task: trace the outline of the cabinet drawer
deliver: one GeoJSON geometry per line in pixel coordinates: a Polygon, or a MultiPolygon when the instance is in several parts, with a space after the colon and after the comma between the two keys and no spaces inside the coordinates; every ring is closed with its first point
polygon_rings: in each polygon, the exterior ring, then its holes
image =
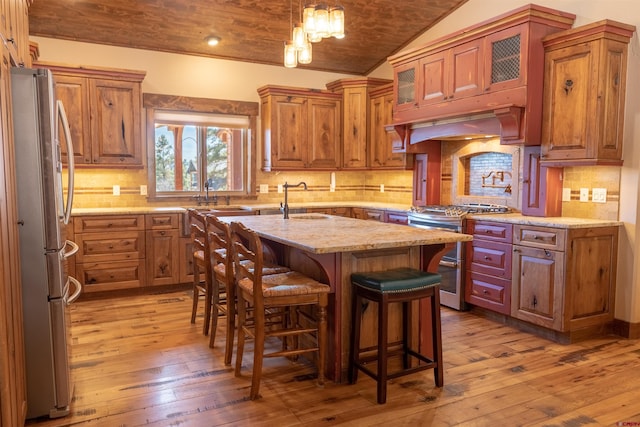
{"type": "Polygon", "coordinates": [[[179,214],[175,213],[170,214],[161,214],[145,215],[145,219],[146,229],[177,229],[179,226],[179,214]]]}
{"type": "Polygon", "coordinates": [[[76,269],[77,277],[81,282],[83,286],[83,292],[90,292],[123,289],[144,286],[145,270],[144,260],[138,260],[116,261],[105,263],[100,262],[94,263],[78,263],[76,269]]]}
{"type": "Polygon", "coordinates": [[[86,233],[76,234],[76,242],[80,248],[76,255],[76,263],[89,262],[106,262],[120,260],[129,260],[145,258],[145,231],[138,232],[86,233]]]}
{"type": "Polygon", "coordinates": [[[139,230],[144,230],[145,225],[144,220],[144,215],[123,215],[121,216],[82,216],[74,218],[74,229],[75,233],[94,232],[109,232],[116,231],[139,230]]]}
{"type": "Polygon", "coordinates": [[[511,278],[512,268],[512,245],[506,243],[502,243],[487,241],[475,240],[467,244],[467,252],[466,256],[467,268],[473,272],[478,272],[504,278],[511,278]]]}
{"type": "Polygon", "coordinates": [[[515,225],[514,244],[560,251],[565,251],[566,230],[562,229],[546,227],[515,225]]]}
{"type": "Polygon", "coordinates": [[[386,215],[386,222],[407,225],[408,223],[408,219],[407,214],[399,213],[387,212],[386,215]]]}
{"type": "Polygon", "coordinates": [[[468,220],[467,223],[467,233],[474,235],[474,238],[496,241],[500,242],[511,243],[513,232],[513,228],[512,224],[499,223],[486,221],[468,220]]]}
{"type": "Polygon", "coordinates": [[[511,310],[511,280],[496,277],[473,272],[467,270],[465,288],[465,301],[472,304],[498,312],[509,315],[511,310]]]}

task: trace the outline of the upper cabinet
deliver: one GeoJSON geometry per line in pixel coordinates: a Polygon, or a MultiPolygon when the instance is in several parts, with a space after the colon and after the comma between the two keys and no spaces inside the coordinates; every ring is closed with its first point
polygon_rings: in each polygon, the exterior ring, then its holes
{"type": "Polygon", "coordinates": [[[313,169],[336,170],[340,162],[340,130],[341,96],[332,92],[274,86],[265,86],[257,90],[261,98],[262,137],[263,143],[263,171],[313,169]]]}
{"type": "Polygon", "coordinates": [[[535,5],[528,5],[508,13],[436,40],[424,46],[390,56],[389,61],[394,68],[394,106],[393,121],[395,125],[411,129],[412,124],[428,122],[430,127],[420,126],[423,136],[435,139],[439,136],[437,122],[445,119],[454,121],[464,117],[465,121],[491,118],[499,122],[502,142],[540,145],[540,125],[542,116],[543,50],[542,38],[552,33],[570,28],[574,20],[574,15],[535,5]]]}
{"type": "Polygon", "coordinates": [[[392,132],[387,133],[385,126],[392,122],[393,95],[391,82],[387,80],[363,77],[338,80],[327,84],[328,91],[268,85],[258,89],[261,101],[262,136],[264,157],[263,171],[304,169],[325,170],[410,169],[412,156],[392,150],[396,141],[392,132]]]}
{"type": "Polygon", "coordinates": [[[388,80],[362,77],[342,79],[327,84],[327,89],[342,95],[342,161],[340,167],[345,170],[362,169],[403,169],[411,166],[410,162],[411,158],[403,153],[397,153],[392,150],[394,141],[392,133],[387,133],[385,126],[392,122],[393,95],[392,90],[392,82],[388,80]]]}
{"type": "Polygon", "coordinates": [[[31,61],[28,34],[28,10],[34,0],[0,0],[0,32],[2,36],[3,42],[6,45],[10,55],[12,65],[30,67],[31,61]]]}
{"type": "Polygon", "coordinates": [[[608,20],[604,20],[549,36],[544,39],[545,59],[544,99],[542,141],[542,163],[551,166],[596,165],[621,165],[623,128],[626,82],[627,47],[636,27],[608,20]]]}
{"type": "Polygon", "coordinates": [[[63,104],[68,117],[71,137],[74,148],[74,159],[77,166],[124,167],[143,167],[143,151],[141,112],[142,108],[141,84],[146,72],[139,71],[86,67],[78,68],[38,62],[35,66],[52,69],[56,83],[56,96],[63,104]]]}

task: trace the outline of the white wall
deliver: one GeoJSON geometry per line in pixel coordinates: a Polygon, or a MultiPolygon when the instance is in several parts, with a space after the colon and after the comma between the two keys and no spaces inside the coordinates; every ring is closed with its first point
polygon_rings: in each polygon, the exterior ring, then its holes
{"type": "MultiPolygon", "coordinates": [[[[274,84],[322,89],[326,83],[341,78],[353,76],[211,59],[73,42],[32,37],[39,44],[41,60],[45,61],[146,70],[148,74],[143,83],[143,91],[178,95],[252,101],[258,101],[257,88],[266,84],[274,84]]],[[[621,171],[620,220],[624,222],[619,248],[618,282],[616,304],[616,318],[640,324],[640,286],[637,268],[640,263],[640,252],[636,251],[640,169],[640,144],[634,144],[640,137],[640,97],[636,96],[640,91],[640,44],[636,33],[631,42],[629,52],[624,139],[624,166],[621,171]]],[[[536,4],[575,14],[577,26],[604,19],[611,19],[640,27],[640,2],[636,0],[537,0],[536,4]]],[[[466,4],[418,38],[411,46],[416,46],[524,5],[531,2],[526,0],[469,0],[466,4]]],[[[393,74],[390,66],[386,63],[372,73],[371,77],[392,78],[393,74]]]]}

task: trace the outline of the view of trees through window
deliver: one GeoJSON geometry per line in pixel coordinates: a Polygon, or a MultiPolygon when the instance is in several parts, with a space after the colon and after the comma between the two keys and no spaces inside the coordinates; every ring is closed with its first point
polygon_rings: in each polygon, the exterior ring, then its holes
{"type": "Polygon", "coordinates": [[[202,192],[208,185],[209,191],[242,191],[242,141],[246,129],[239,128],[173,123],[165,123],[157,121],[155,125],[155,167],[156,191],[160,193],[173,192],[202,192]]]}

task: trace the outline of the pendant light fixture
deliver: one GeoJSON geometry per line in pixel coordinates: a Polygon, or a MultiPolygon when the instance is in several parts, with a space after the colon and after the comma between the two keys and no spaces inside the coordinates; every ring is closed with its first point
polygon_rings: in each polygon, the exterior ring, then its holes
{"type": "Polygon", "coordinates": [[[300,0],[299,1],[300,22],[295,25],[293,23],[293,13],[292,0],[290,0],[290,18],[291,38],[289,42],[285,44],[284,51],[284,66],[290,68],[296,67],[298,63],[303,64],[309,64],[312,60],[312,43],[316,43],[325,38],[333,37],[337,39],[341,39],[345,37],[344,28],[345,15],[343,6],[337,4],[330,7],[324,2],[316,4],[306,4],[303,8],[300,0]]]}

